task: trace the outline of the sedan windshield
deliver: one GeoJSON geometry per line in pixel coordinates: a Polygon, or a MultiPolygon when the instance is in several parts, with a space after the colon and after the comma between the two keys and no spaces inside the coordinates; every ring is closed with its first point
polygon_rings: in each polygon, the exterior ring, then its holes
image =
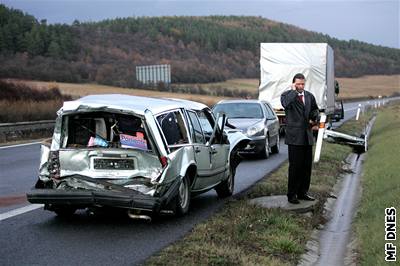
{"type": "Polygon", "coordinates": [[[216,114],[220,112],[222,112],[226,113],[227,117],[232,119],[237,118],[263,118],[263,113],[261,107],[258,103],[221,103],[223,104],[218,104],[214,107],[213,112],[216,114]]]}

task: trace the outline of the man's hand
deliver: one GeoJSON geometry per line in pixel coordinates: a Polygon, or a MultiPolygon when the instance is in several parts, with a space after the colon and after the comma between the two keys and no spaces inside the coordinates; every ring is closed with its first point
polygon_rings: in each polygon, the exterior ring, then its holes
{"type": "Polygon", "coordinates": [[[318,123],[314,121],[310,120],[309,119],[309,124],[311,128],[312,131],[317,131],[319,128],[318,123]]]}

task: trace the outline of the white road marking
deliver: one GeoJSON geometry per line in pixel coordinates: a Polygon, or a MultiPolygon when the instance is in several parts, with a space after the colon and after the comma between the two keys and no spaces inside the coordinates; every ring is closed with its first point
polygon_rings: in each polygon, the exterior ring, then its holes
{"type": "Polygon", "coordinates": [[[13,147],[27,146],[32,145],[39,144],[42,142],[34,142],[30,143],[19,144],[7,146],[1,146],[0,149],[15,148],[13,147]]]}
{"type": "Polygon", "coordinates": [[[41,204],[32,204],[30,205],[29,205],[16,209],[3,213],[0,214],[0,221],[2,221],[6,219],[11,218],[18,215],[41,208],[45,205],[41,204]]]}

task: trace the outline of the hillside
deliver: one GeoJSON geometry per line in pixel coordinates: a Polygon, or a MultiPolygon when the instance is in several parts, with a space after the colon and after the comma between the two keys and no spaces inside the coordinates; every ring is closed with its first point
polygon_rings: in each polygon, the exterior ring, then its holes
{"type": "Polygon", "coordinates": [[[81,23],[76,21],[71,25],[47,25],[46,21],[37,21],[34,17],[0,4],[0,78],[19,78],[71,82],[89,82],[126,87],[140,87],[135,77],[135,69],[136,65],[159,64],[172,64],[172,82],[177,83],[201,83],[222,81],[234,78],[259,78],[259,42],[328,42],[335,50],[335,69],[337,77],[354,77],[379,74],[400,74],[400,50],[373,45],[353,40],[346,42],[322,34],[308,31],[286,24],[276,22],[259,17],[221,16],[197,17],[136,17],[115,19],[92,23],[81,23]]]}

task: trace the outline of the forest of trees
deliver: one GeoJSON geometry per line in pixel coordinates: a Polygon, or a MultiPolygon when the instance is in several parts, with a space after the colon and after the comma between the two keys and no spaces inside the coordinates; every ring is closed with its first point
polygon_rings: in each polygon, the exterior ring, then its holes
{"type": "Polygon", "coordinates": [[[335,50],[335,71],[337,77],[356,77],[369,74],[400,74],[400,50],[370,44],[354,40],[342,41],[323,34],[308,31],[289,25],[257,17],[226,16],[190,17],[136,17],[115,19],[98,22],[82,23],[75,21],[72,25],[60,24],[48,25],[45,20],[39,21],[33,17],[0,4],[0,78],[17,78],[73,82],[89,82],[126,87],[136,87],[140,86],[135,77],[135,67],[139,65],[158,64],[171,64],[172,72],[172,82],[177,83],[199,83],[221,81],[232,78],[259,78],[259,43],[264,42],[328,42],[335,50]]]}

